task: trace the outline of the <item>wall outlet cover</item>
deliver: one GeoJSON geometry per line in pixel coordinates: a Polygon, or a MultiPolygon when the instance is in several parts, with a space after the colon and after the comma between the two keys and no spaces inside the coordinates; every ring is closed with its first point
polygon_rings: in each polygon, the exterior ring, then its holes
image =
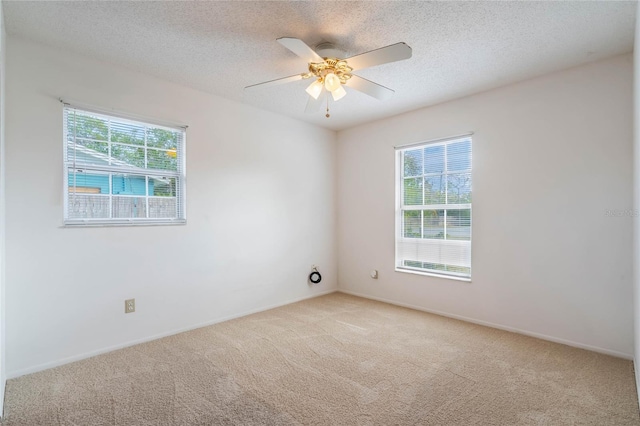
{"type": "Polygon", "coordinates": [[[131,313],[135,312],[135,299],[129,299],[125,300],[125,313],[131,313]]]}

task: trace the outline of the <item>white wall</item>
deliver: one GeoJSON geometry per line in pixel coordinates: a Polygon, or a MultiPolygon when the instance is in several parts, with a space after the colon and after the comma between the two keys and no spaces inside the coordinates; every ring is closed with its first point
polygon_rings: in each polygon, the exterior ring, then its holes
{"type": "Polygon", "coordinates": [[[5,195],[5,93],[6,35],[4,21],[3,3],[0,0],[0,416],[3,416],[3,410],[5,386],[7,376],[6,371],[5,304],[5,195]]]}
{"type": "Polygon", "coordinates": [[[337,289],[335,188],[336,148],[335,133],[284,117],[82,57],[11,37],[8,41],[7,60],[7,213],[7,311],[7,370],[10,377],[34,371],[119,346],[337,289]],[[87,104],[167,121],[187,124],[187,226],[62,228],[62,108],[58,96],[87,104]],[[319,265],[324,278],[322,284],[310,287],[306,280],[312,264],[319,265]],[[128,298],[136,298],[136,313],[125,315],[123,301],[128,298]]]}
{"type": "Polygon", "coordinates": [[[634,153],[633,157],[634,161],[633,169],[634,173],[633,177],[634,209],[634,247],[633,251],[634,281],[634,340],[635,344],[634,359],[637,392],[640,400],[640,365],[637,364],[640,360],[640,261],[638,260],[640,257],[640,49],[637,47],[640,46],[640,8],[637,8],[636,19],[634,51],[634,153]]]}
{"type": "Polygon", "coordinates": [[[632,219],[628,213],[622,217],[606,217],[605,210],[627,211],[632,208],[632,55],[625,55],[509,86],[339,132],[338,136],[339,178],[338,206],[339,288],[345,291],[491,324],[626,357],[633,353],[632,242],[632,219]],[[394,272],[394,146],[462,134],[475,131],[473,142],[473,260],[472,283],[394,272]],[[381,272],[379,280],[370,279],[368,271],[375,268],[381,272]]]}

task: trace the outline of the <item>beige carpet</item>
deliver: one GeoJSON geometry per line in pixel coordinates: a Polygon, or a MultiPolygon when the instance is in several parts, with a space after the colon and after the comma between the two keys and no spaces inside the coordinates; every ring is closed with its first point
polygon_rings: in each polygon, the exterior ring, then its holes
{"type": "Polygon", "coordinates": [[[640,425],[632,363],[625,360],[395,306],[336,293],[147,343],[9,381],[7,385],[5,425],[585,425],[640,425]]]}

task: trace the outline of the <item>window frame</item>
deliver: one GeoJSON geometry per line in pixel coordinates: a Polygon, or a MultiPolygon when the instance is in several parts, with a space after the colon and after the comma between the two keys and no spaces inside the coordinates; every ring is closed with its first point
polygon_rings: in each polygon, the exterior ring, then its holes
{"type": "MultiPolygon", "coordinates": [[[[395,166],[395,207],[396,213],[394,242],[395,256],[394,260],[396,272],[408,273],[471,282],[472,272],[473,211],[473,199],[468,203],[447,204],[449,195],[448,184],[448,176],[468,173],[470,176],[471,192],[473,187],[473,133],[461,135],[398,146],[394,147],[396,151],[395,166]],[[445,176],[445,199],[443,204],[424,204],[425,200],[423,199],[421,205],[410,205],[405,209],[404,200],[405,181],[404,170],[404,153],[409,150],[422,149],[437,146],[444,146],[443,160],[444,164],[444,171],[440,173],[425,173],[423,164],[422,174],[407,178],[445,176]],[[468,245],[469,259],[469,274],[441,270],[400,265],[400,262],[410,262],[399,258],[399,243],[410,241],[420,241],[417,245],[428,245],[438,241],[447,242],[442,245],[451,247],[468,245]],[[433,210],[464,210],[469,209],[469,240],[446,239],[447,219],[446,212],[443,216],[443,239],[424,238],[424,217],[421,213],[421,237],[405,237],[403,228],[404,212],[412,210],[416,211],[433,210]],[[461,141],[469,140],[470,146],[470,168],[463,170],[447,171],[447,151],[446,146],[461,141]]],[[[421,192],[424,198],[424,184],[421,192]]],[[[424,264],[429,262],[415,261],[424,264]]]]}
{"type": "MultiPolygon", "coordinates": [[[[186,224],[186,132],[187,126],[168,124],[162,124],[157,121],[83,106],[73,105],[61,101],[63,105],[62,112],[63,136],[63,227],[94,227],[127,226],[182,225],[186,224]],[[69,151],[70,147],[67,123],[67,114],[73,114],[75,111],[122,123],[145,127],[145,144],[137,145],[111,141],[110,135],[107,140],[95,140],[95,142],[106,143],[110,153],[112,145],[125,146],[144,149],[145,168],[137,168],[125,166],[77,163],[69,160],[69,151]],[[69,189],[69,174],[73,171],[91,173],[98,175],[105,175],[108,180],[109,193],[100,196],[108,197],[109,209],[109,218],[69,218],[69,201],[71,193],[69,189]],[[149,215],[149,199],[169,197],[149,195],[149,181],[154,178],[175,179],[175,186],[176,218],[151,218],[147,217],[139,218],[121,218],[113,217],[113,197],[130,197],[143,199],[145,204],[145,215],[149,215]],[[181,140],[176,145],[177,170],[150,169],[146,167],[149,161],[147,151],[152,150],[169,152],[169,150],[147,145],[147,128],[177,131],[181,133],[181,140]],[[144,177],[145,195],[130,194],[113,194],[113,188],[114,178],[120,176],[125,179],[129,176],[144,177]]],[[[88,140],[94,140],[90,138],[81,138],[88,140]]],[[[112,129],[109,125],[109,134],[112,129]]]]}

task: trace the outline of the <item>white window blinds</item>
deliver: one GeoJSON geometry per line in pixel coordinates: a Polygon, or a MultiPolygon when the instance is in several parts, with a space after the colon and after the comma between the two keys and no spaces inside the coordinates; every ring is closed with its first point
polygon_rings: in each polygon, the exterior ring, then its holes
{"type": "Polygon", "coordinates": [[[471,272],[472,161],[472,143],[471,136],[458,138],[398,149],[398,200],[396,234],[396,270],[411,270],[465,278],[470,278],[471,272]]]}
{"type": "Polygon", "coordinates": [[[185,129],[166,127],[102,114],[65,106],[63,111],[64,119],[65,176],[64,192],[65,196],[64,224],[156,224],[185,222],[185,129]]]}

